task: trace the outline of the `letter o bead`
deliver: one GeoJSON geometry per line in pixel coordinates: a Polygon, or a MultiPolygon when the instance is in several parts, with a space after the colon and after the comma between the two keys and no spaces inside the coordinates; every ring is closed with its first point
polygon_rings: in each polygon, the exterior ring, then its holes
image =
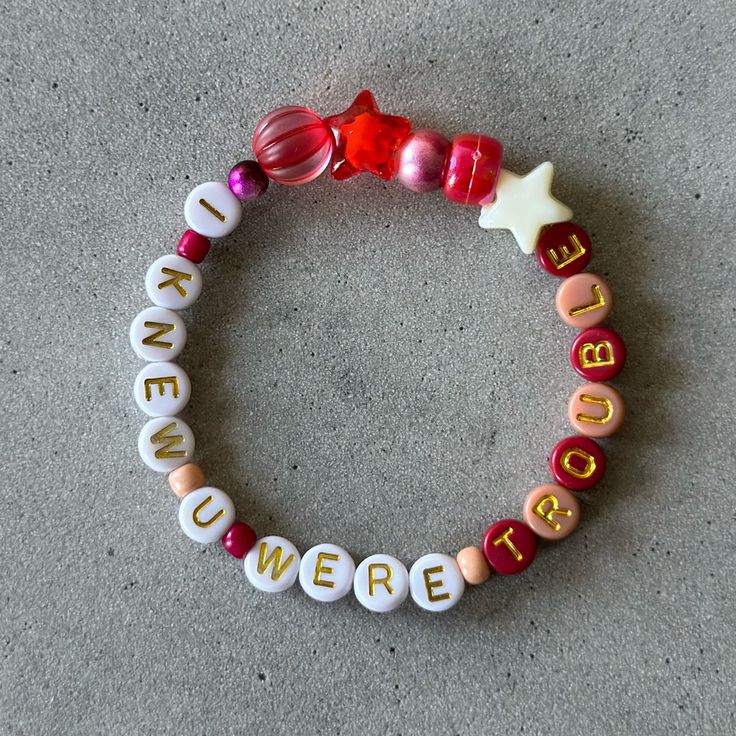
{"type": "Polygon", "coordinates": [[[590,328],[602,322],[610,313],[613,306],[613,297],[610,288],[601,277],[590,273],[579,273],[564,280],[558,288],[556,295],[556,306],[558,313],[564,322],[573,327],[580,329],[590,328]]]}
{"type": "Polygon", "coordinates": [[[535,535],[529,527],[521,521],[514,519],[505,519],[495,523],[489,527],[484,536],[482,546],[483,552],[490,565],[496,573],[503,575],[510,575],[519,573],[526,569],[535,558],[537,546],[535,535]]]}
{"type": "Polygon", "coordinates": [[[409,585],[412,598],[417,605],[426,610],[436,612],[441,612],[447,610],[455,605],[463,595],[465,584],[463,575],[455,559],[448,555],[437,553],[430,553],[418,559],[412,566],[409,573],[409,585]]]}
{"type": "Polygon", "coordinates": [[[136,378],[134,385],[134,397],[139,407],[150,416],[175,416],[183,410],[189,401],[191,389],[191,383],[186,373],[179,365],[169,362],[153,362],[145,365],[136,378]]]}
{"type": "Polygon", "coordinates": [[[619,392],[609,385],[601,383],[587,383],[577,389],[571,397],[568,407],[568,416],[571,424],[577,431],[586,436],[593,437],[607,437],[618,431],[624,419],[624,402],[619,392]]]}
{"type": "Polygon", "coordinates": [[[170,416],[153,418],[146,423],[139,434],[138,445],[139,454],[147,466],[156,472],[169,473],[180,466],[190,462],[194,452],[195,442],[193,433],[187,424],[179,418],[170,416]]]}
{"type": "Polygon", "coordinates": [[[194,541],[201,544],[210,544],[220,540],[235,522],[235,511],[233,502],[227,494],[217,488],[205,486],[189,493],[183,499],[179,507],[179,522],[182,529],[187,536],[194,541]]]}
{"type": "Polygon", "coordinates": [[[195,302],[201,293],[202,285],[202,277],[199,268],[188,259],[178,255],[167,254],[154,261],[148,269],[145,280],[146,291],[151,301],[157,306],[175,310],[186,308],[195,302]]]}
{"type": "Polygon", "coordinates": [[[547,540],[560,540],[570,535],[578,527],[580,516],[580,507],[578,501],[571,492],[559,485],[553,484],[546,484],[534,488],[526,497],[523,507],[523,519],[536,535],[547,540]]]}
{"type": "Polygon", "coordinates": [[[302,558],[299,570],[299,582],[306,594],[315,600],[322,602],[333,602],[345,596],[352,589],[355,565],[349,554],[342,548],[333,544],[319,544],[308,550],[302,558]]]}
{"type": "Polygon", "coordinates": [[[131,346],[139,357],[149,362],[168,361],[175,359],[182,351],[186,343],[186,328],[180,316],[172,310],[154,306],[145,309],[138,314],[131,324],[129,334],[131,346]]]}
{"type": "Polygon", "coordinates": [[[601,447],[590,438],[583,436],[571,436],[562,440],[554,447],[549,461],[551,471],[557,483],[571,490],[578,492],[589,490],[600,482],[605,472],[605,456],[601,447]]]}
{"type": "Polygon", "coordinates": [[[232,232],[240,222],[242,211],[241,203],[230,190],[228,186],[221,182],[206,182],[195,187],[187,197],[184,207],[184,213],[187,224],[191,229],[207,238],[222,238],[232,232]]]}
{"type": "Polygon", "coordinates": [[[300,563],[300,554],[294,545],[287,539],[277,536],[266,536],[258,540],[245,556],[244,567],[247,579],[258,590],[269,593],[276,593],[285,591],[293,585],[299,573],[300,563]]]}
{"type": "Polygon", "coordinates": [[[409,584],[408,573],[405,566],[397,559],[391,556],[383,554],[375,554],[363,560],[358,566],[355,573],[353,586],[355,595],[359,602],[370,611],[382,613],[394,610],[404,602],[409,592],[409,584]]]}

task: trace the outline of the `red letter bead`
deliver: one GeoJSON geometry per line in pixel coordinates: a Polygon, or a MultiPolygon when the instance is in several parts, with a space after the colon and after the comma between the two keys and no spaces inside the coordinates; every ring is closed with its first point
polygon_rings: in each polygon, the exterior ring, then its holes
{"type": "Polygon", "coordinates": [[[202,262],[206,256],[210,247],[210,243],[209,239],[193,230],[190,229],[185,231],[181,237],[177,246],[177,254],[182,257],[186,258],[192,262],[197,264],[202,262]]]}
{"type": "Polygon", "coordinates": [[[608,328],[596,327],[580,333],[573,342],[570,354],[571,363],[575,371],[583,378],[589,381],[596,382],[609,381],[619,374],[626,362],[626,348],[620,336],[614,331],[608,328]]]}
{"type": "Polygon", "coordinates": [[[603,477],[605,470],[605,456],[600,446],[590,438],[583,436],[571,436],[560,441],[553,450],[549,460],[551,471],[556,481],[564,487],[574,491],[586,491],[596,485],[603,477]]]}
{"type": "Polygon", "coordinates": [[[336,144],[332,164],[332,175],[335,179],[343,180],[362,172],[368,172],[387,180],[392,179],[397,168],[396,153],[412,129],[410,121],[403,117],[380,114],[371,91],[362,90],[349,108],[342,113],[325,118],[326,124],[332,128],[336,144]]]}
{"type": "Polygon", "coordinates": [[[542,231],[537,245],[536,252],[539,261],[544,270],[554,276],[567,278],[583,270],[588,264],[591,258],[592,248],[590,239],[586,232],[579,226],[570,222],[560,222],[547,227],[542,231]]]}
{"type": "Polygon", "coordinates": [[[521,521],[514,519],[506,519],[497,522],[488,528],[484,536],[482,546],[484,555],[495,572],[502,575],[509,575],[521,572],[530,565],[536,554],[536,541],[535,536],[531,529],[521,521]]]}
{"type": "Polygon", "coordinates": [[[421,129],[409,134],[399,150],[398,159],[397,179],[406,187],[415,192],[427,192],[440,188],[442,184],[442,175],[449,143],[441,134],[433,130],[421,129]]]}
{"type": "Polygon", "coordinates": [[[253,149],[258,163],[268,177],[281,184],[292,185],[307,183],[320,175],[328,165],[332,156],[334,141],[328,126],[315,112],[303,107],[287,106],[275,110],[263,118],[256,127],[253,139],[253,149]]]}
{"type": "Polygon", "coordinates": [[[590,273],[579,273],[564,280],[558,288],[556,295],[556,307],[559,315],[568,325],[580,329],[590,328],[602,322],[609,314],[613,306],[612,291],[601,277],[590,273]]]}
{"type": "Polygon", "coordinates": [[[577,389],[570,399],[568,410],[568,415],[570,422],[575,429],[582,434],[591,437],[606,437],[615,433],[620,427],[624,418],[624,402],[619,392],[609,385],[601,383],[587,383],[577,389]]]}
{"type": "Polygon", "coordinates": [[[462,134],[453,139],[445,167],[443,190],[446,197],[452,201],[467,205],[475,205],[491,203],[494,197],[502,159],[502,144],[496,139],[476,134],[462,134]]]}
{"type": "Polygon", "coordinates": [[[242,559],[254,545],[257,539],[256,534],[248,524],[241,522],[235,522],[222,538],[223,547],[234,557],[238,559],[242,559]]]}
{"type": "Polygon", "coordinates": [[[571,492],[559,485],[553,484],[546,484],[534,488],[526,497],[523,508],[523,518],[527,525],[541,538],[554,541],[562,539],[570,535],[578,525],[580,517],[580,509],[578,501],[571,492]]]}

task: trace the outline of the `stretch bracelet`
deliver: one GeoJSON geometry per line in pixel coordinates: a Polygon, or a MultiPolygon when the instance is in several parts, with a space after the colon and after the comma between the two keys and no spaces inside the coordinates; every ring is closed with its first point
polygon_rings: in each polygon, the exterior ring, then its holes
{"type": "Polygon", "coordinates": [[[501,168],[502,146],[497,139],[477,134],[462,134],[449,141],[433,130],[413,129],[408,119],[379,112],[372,94],[364,89],[345,112],[324,119],[305,107],[282,107],[266,115],[257,126],[252,141],[256,161],[241,161],[230,170],[227,182],[206,182],[195,187],[185,200],[184,215],[188,226],[178,243],[176,254],[163,255],[151,264],[144,282],[152,304],[137,315],[130,328],[130,343],[139,357],[148,362],[135,379],[134,398],[150,418],[139,434],[138,447],[141,458],[153,470],[167,474],[170,487],[180,500],[178,518],[185,535],[202,545],[218,542],[235,558],[244,560],[246,578],[258,590],[274,593],[289,589],[297,579],[307,595],[320,602],[336,601],[351,592],[370,611],[385,612],[398,608],[410,594],[417,606],[430,611],[445,611],[459,602],[467,586],[485,583],[493,572],[502,576],[520,573],[534,561],[539,540],[557,541],[569,536],[580,522],[580,505],[574,493],[590,490],[605,472],[605,454],[595,439],[613,435],[624,420],[624,403],[618,391],[606,383],[621,371],[627,358],[624,343],[615,331],[600,325],[612,311],[612,291],[601,277],[585,271],[591,257],[591,240],[582,228],[570,222],[573,212],[551,195],[553,164],[544,162],[522,177],[501,168]],[[579,331],[570,348],[571,367],[587,382],[575,390],[568,404],[568,419],[577,433],[558,442],[548,458],[553,481],[533,488],[524,499],[521,516],[492,522],[478,546],[467,546],[456,554],[428,553],[407,569],[401,561],[387,554],[372,554],[357,565],[343,547],[326,543],[313,546],[301,556],[295,544],[280,536],[258,536],[248,524],[236,520],[234,504],[224,491],[207,485],[203,471],[192,460],[196,443],[190,427],[178,416],[189,401],[191,386],[186,372],[173,361],[185,347],[186,327],[178,312],[198,300],[202,286],[201,264],[210,249],[210,240],[228,236],[240,223],[243,203],[255,200],[267,190],[269,180],[288,185],[304,184],[328,169],[338,181],[366,171],[386,180],[394,179],[416,193],[441,189],[447,199],[460,204],[481,206],[480,227],[510,229],[523,253],[535,253],[544,271],[563,279],[556,292],[556,310],[564,322],[579,331]]]}

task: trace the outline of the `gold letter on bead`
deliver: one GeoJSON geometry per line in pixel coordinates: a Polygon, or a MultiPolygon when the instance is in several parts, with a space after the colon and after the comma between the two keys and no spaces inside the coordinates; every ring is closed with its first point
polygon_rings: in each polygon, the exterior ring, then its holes
{"type": "Polygon", "coordinates": [[[571,475],[580,479],[585,479],[590,477],[596,470],[596,462],[594,457],[588,453],[578,448],[571,448],[562,455],[560,461],[565,470],[571,475]],[[585,469],[579,470],[572,465],[571,461],[573,457],[581,458],[585,463],[585,469]]]}
{"type": "Polygon", "coordinates": [[[585,343],[580,346],[578,354],[580,363],[583,368],[590,368],[600,366],[614,365],[614,358],[612,345],[609,341],[604,340],[596,343],[585,343]]]}
{"type": "Polygon", "coordinates": [[[392,567],[385,563],[373,563],[368,566],[369,596],[374,596],[374,589],[377,584],[383,585],[389,594],[393,594],[393,590],[389,583],[393,575],[392,567]],[[385,577],[381,578],[375,578],[375,572],[378,568],[385,573],[385,577]]]}
{"type": "Polygon", "coordinates": [[[509,538],[513,532],[513,528],[509,527],[505,532],[495,539],[493,541],[493,545],[497,546],[500,544],[504,544],[510,552],[517,562],[521,561],[523,558],[522,554],[509,538]]]}
{"type": "Polygon", "coordinates": [[[434,567],[423,569],[423,575],[425,586],[427,593],[428,601],[431,603],[449,599],[452,595],[448,592],[437,594],[434,592],[434,588],[442,587],[444,583],[442,580],[431,580],[429,576],[436,574],[440,574],[444,572],[444,565],[439,565],[434,567]]]}
{"type": "Polygon", "coordinates": [[[172,384],[172,394],[173,398],[178,398],[180,393],[179,388],[179,379],[175,376],[164,376],[166,377],[150,378],[144,379],[144,391],[146,401],[151,401],[152,396],[151,391],[151,385],[157,385],[159,390],[159,395],[163,396],[165,392],[165,384],[172,384]]]}
{"type": "Polygon", "coordinates": [[[212,205],[204,198],[199,198],[199,204],[203,207],[221,222],[225,223],[227,219],[224,214],[223,214],[212,205]]]}
{"type": "Polygon", "coordinates": [[[598,284],[594,284],[591,289],[594,299],[594,301],[586,305],[581,305],[570,309],[569,314],[571,317],[586,313],[605,306],[606,302],[600,287],[598,284]]]}
{"type": "Polygon", "coordinates": [[[609,398],[602,396],[595,396],[588,394],[581,394],[579,398],[581,402],[589,403],[598,405],[604,408],[605,412],[605,416],[594,416],[581,413],[577,414],[576,420],[601,425],[609,422],[613,416],[613,403],[609,398]]]}
{"type": "Polygon", "coordinates": [[[333,581],[321,579],[321,574],[327,574],[328,575],[334,573],[334,568],[325,566],[323,564],[325,560],[337,562],[339,560],[339,556],[335,554],[323,552],[319,552],[317,556],[313,581],[314,585],[317,585],[325,587],[334,588],[335,584],[333,581]]]}
{"type": "Polygon", "coordinates": [[[192,276],[193,275],[169,268],[165,267],[161,269],[162,274],[170,276],[172,277],[158,284],[158,289],[163,289],[168,286],[173,286],[183,298],[187,296],[187,292],[180,283],[183,280],[188,281],[192,281],[192,276]]]}
{"type": "Polygon", "coordinates": [[[558,500],[554,495],[546,495],[540,499],[534,508],[534,513],[549,524],[555,532],[561,530],[561,525],[553,517],[554,514],[562,515],[568,517],[572,516],[572,510],[560,507],[558,500]],[[550,503],[550,507],[546,512],[543,508],[550,503]]]}
{"type": "Polygon", "coordinates": [[[204,521],[200,520],[199,514],[206,506],[212,502],[214,497],[210,495],[195,508],[192,514],[192,519],[197,526],[201,528],[207,528],[226,514],[225,510],[221,509],[208,520],[204,521]]]}
{"type": "Polygon", "coordinates": [[[557,249],[553,247],[547,248],[546,253],[550,260],[558,271],[574,261],[581,256],[585,254],[585,250],[576,234],[571,234],[568,238],[571,245],[570,249],[566,244],[561,244],[557,249]]]}
{"type": "Polygon", "coordinates": [[[272,580],[277,581],[293,562],[295,558],[291,553],[282,564],[283,549],[279,546],[275,547],[273,551],[266,558],[267,546],[266,542],[262,542],[260,546],[257,570],[258,574],[264,574],[270,565],[274,565],[270,576],[272,580]]]}
{"type": "Polygon", "coordinates": [[[186,450],[173,450],[171,449],[183,443],[184,439],[182,435],[169,435],[170,432],[176,429],[176,422],[172,422],[151,436],[150,440],[152,444],[164,444],[164,446],[159,448],[155,451],[155,457],[160,459],[186,457],[186,450]]]}
{"type": "Polygon", "coordinates": [[[151,346],[171,349],[173,346],[171,342],[163,341],[157,339],[171,332],[175,331],[176,326],[172,324],[153,321],[144,321],[144,327],[149,328],[156,329],[156,332],[142,339],[142,344],[151,346]]]}

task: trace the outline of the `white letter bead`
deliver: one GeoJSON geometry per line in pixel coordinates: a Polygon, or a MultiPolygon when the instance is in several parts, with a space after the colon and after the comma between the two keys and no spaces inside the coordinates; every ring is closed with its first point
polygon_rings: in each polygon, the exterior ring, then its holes
{"type": "Polygon", "coordinates": [[[242,210],[240,202],[230,190],[226,184],[219,182],[206,182],[198,186],[190,192],[186,200],[184,210],[185,218],[189,227],[204,236],[210,238],[221,238],[232,232],[240,222],[242,210]]]}
{"type": "Polygon", "coordinates": [[[403,603],[409,592],[408,574],[405,566],[396,558],[383,554],[375,554],[363,560],[357,568],[354,578],[354,593],[359,602],[368,609],[375,612],[386,612],[394,610],[403,603]]]}
{"type": "Polygon", "coordinates": [[[465,586],[465,581],[457,563],[451,556],[438,553],[430,553],[420,558],[412,565],[409,576],[411,596],[415,603],[425,610],[437,612],[444,611],[452,607],[459,601],[463,594],[465,586]]]}
{"type": "Polygon", "coordinates": [[[141,430],[138,441],[138,447],[141,458],[152,469],[158,472],[167,473],[192,460],[195,444],[193,433],[187,424],[181,418],[169,417],[156,417],[148,421],[141,430]]]}
{"type": "Polygon", "coordinates": [[[201,293],[202,283],[201,273],[198,267],[189,260],[178,255],[170,254],[161,257],[151,264],[146,275],[145,283],[148,296],[155,305],[170,309],[180,309],[188,307],[195,302],[201,293]]]}
{"type": "Polygon", "coordinates": [[[259,539],[247,554],[244,561],[244,566],[246,575],[251,584],[259,590],[271,593],[281,592],[291,587],[299,574],[300,560],[299,552],[293,544],[284,538],[276,536],[269,536],[259,539]]]}
{"type": "Polygon", "coordinates": [[[173,360],[180,354],[186,343],[186,329],[181,318],[176,312],[160,307],[149,307],[138,314],[131,324],[130,331],[130,339],[131,345],[138,356],[143,359],[150,362],[173,360]]]}
{"type": "Polygon", "coordinates": [[[355,570],[354,562],[348,553],[340,547],[332,544],[320,544],[309,549],[302,559],[299,571],[299,581],[305,593],[315,600],[322,602],[333,602],[345,596],[352,587],[355,570]]]}
{"type": "Polygon", "coordinates": [[[178,415],[189,401],[191,390],[191,383],[185,371],[178,364],[167,362],[153,362],[145,365],[136,378],[134,385],[134,397],[139,407],[147,414],[153,417],[178,415]]]}
{"type": "Polygon", "coordinates": [[[179,522],[184,533],[193,541],[203,544],[209,544],[220,540],[230,528],[235,521],[235,511],[233,502],[228,495],[219,489],[212,487],[203,487],[189,493],[183,498],[179,507],[179,522]]]}

